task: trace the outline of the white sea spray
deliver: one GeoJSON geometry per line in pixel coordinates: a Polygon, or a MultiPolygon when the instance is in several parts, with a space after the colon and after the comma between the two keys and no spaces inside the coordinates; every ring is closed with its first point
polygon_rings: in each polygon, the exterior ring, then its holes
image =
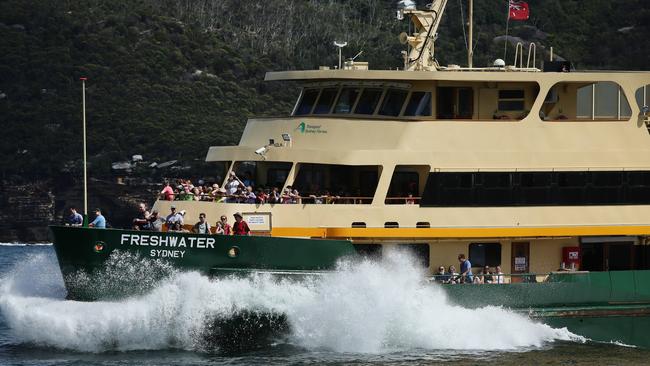
{"type": "Polygon", "coordinates": [[[170,349],[204,350],[206,334],[214,325],[212,318],[225,319],[240,312],[282,314],[290,331],[281,340],[306,349],[376,354],[417,349],[440,350],[515,350],[540,346],[558,340],[581,340],[564,329],[555,329],[499,307],[488,307],[471,310],[451,304],[440,287],[422,281],[422,275],[405,255],[393,254],[381,262],[366,261],[341,263],[335,273],[299,280],[281,279],[267,275],[212,279],[195,272],[170,272],[148,293],[119,300],[88,302],[67,301],[56,261],[43,255],[32,257],[18,265],[2,281],[0,292],[0,309],[15,338],[22,342],[86,352],[170,349]]]}

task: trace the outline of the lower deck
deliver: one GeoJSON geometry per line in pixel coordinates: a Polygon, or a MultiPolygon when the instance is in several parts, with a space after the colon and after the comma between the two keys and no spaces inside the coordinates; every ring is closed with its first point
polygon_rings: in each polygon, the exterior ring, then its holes
{"type": "Polygon", "coordinates": [[[471,261],[474,275],[479,275],[485,266],[489,267],[491,273],[498,266],[505,275],[505,283],[512,282],[530,281],[532,277],[525,275],[534,274],[536,281],[544,281],[549,273],[557,271],[621,271],[650,269],[650,248],[647,239],[634,236],[592,236],[592,237],[520,238],[487,238],[443,239],[429,238],[413,240],[403,239],[357,239],[353,241],[358,252],[369,257],[379,258],[395,251],[406,251],[413,257],[414,265],[420,266],[431,274],[436,274],[439,267],[444,267],[448,274],[450,266],[460,269],[458,258],[459,254],[464,254],[471,261]]]}

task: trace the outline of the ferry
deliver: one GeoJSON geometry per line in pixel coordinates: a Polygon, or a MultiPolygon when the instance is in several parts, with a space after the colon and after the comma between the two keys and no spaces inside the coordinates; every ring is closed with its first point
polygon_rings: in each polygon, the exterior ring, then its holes
{"type": "Polygon", "coordinates": [[[260,186],[296,189],[302,198],[294,204],[261,204],[158,200],[153,208],[164,216],[173,205],[187,212],[185,222],[196,222],[200,212],[212,219],[240,212],[251,228],[253,236],[226,236],[53,226],[54,244],[71,298],[88,298],[88,293],[78,292],[70,276],[77,271],[94,271],[116,250],[129,251],[214,275],[237,272],[264,271],[285,275],[317,273],[335,268],[337,260],[346,257],[379,257],[392,250],[408,251],[422,269],[433,276],[440,266],[458,265],[459,253],[470,259],[476,276],[484,266],[502,268],[505,284],[442,285],[451,300],[468,307],[500,305],[594,340],[650,347],[650,244],[650,118],[647,93],[650,72],[580,71],[551,55],[536,58],[536,44],[517,44],[514,62],[497,61],[484,67],[474,67],[470,50],[467,66],[441,65],[436,59],[435,41],[447,0],[435,0],[424,9],[401,7],[397,17],[409,19],[411,32],[398,36],[405,47],[403,68],[396,70],[373,70],[368,63],[349,60],[336,67],[321,67],[316,70],[268,72],[264,80],[299,86],[299,95],[293,109],[285,117],[249,119],[238,146],[210,146],[205,160],[224,176],[247,176],[260,186]]]}

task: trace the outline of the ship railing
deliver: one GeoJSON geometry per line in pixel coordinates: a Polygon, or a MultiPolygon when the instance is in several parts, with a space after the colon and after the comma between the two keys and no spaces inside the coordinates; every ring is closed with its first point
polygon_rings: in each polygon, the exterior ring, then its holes
{"type": "MultiPolygon", "coordinates": [[[[560,271],[543,274],[535,273],[527,273],[493,274],[495,273],[485,274],[478,273],[472,275],[474,279],[472,283],[475,284],[500,284],[523,283],[537,283],[548,282],[551,276],[587,273],[583,271],[578,271],[558,270],[560,271]]],[[[434,282],[446,285],[451,284],[461,284],[466,283],[462,277],[458,274],[453,275],[449,274],[441,275],[437,274],[428,277],[429,282],[434,282]]]]}
{"type": "MultiPolygon", "coordinates": [[[[351,196],[329,195],[306,195],[289,198],[292,200],[302,204],[371,204],[374,197],[369,196],[351,196]]],[[[245,197],[237,195],[231,195],[225,194],[214,196],[207,193],[203,193],[196,198],[197,196],[191,193],[176,196],[175,201],[200,201],[224,203],[244,203],[236,200],[245,200],[245,197]]],[[[418,196],[414,197],[404,196],[386,197],[385,202],[392,205],[399,204],[419,204],[422,198],[418,196]]]]}
{"type": "MultiPolygon", "coordinates": [[[[307,204],[370,204],[375,197],[369,196],[352,196],[330,195],[305,195],[288,198],[284,198],[293,201],[292,203],[307,204]]],[[[196,196],[190,193],[176,197],[175,201],[202,201],[222,203],[243,203],[236,200],[245,200],[245,197],[237,195],[228,195],[226,194],[215,196],[208,194],[199,195],[199,199],[195,199],[196,196]]],[[[408,204],[410,203],[415,204],[419,203],[421,197],[390,197],[385,199],[392,204],[397,203],[408,204]]],[[[264,204],[271,203],[266,201],[264,204]]]]}
{"type": "Polygon", "coordinates": [[[391,205],[400,204],[419,204],[421,199],[421,197],[387,197],[385,198],[386,204],[393,204],[391,205]]]}

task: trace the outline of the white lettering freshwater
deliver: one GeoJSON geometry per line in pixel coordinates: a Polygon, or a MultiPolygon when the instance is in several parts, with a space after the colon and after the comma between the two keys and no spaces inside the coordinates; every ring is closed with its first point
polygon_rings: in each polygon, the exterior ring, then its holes
{"type": "MultiPolygon", "coordinates": [[[[177,237],[156,235],[138,234],[121,234],[120,245],[177,248],[214,249],[215,239],[208,237],[177,237]]],[[[171,258],[184,258],[186,250],[152,249],[149,253],[150,257],[171,258]]]]}

